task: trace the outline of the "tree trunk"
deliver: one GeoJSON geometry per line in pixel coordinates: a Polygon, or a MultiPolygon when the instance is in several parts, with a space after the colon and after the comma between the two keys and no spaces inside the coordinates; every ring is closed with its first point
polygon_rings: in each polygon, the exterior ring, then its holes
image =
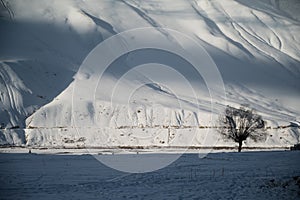
{"type": "Polygon", "coordinates": [[[241,152],[242,146],[242,140],[240,140],[239,143],[238,152],[241,152]]]}

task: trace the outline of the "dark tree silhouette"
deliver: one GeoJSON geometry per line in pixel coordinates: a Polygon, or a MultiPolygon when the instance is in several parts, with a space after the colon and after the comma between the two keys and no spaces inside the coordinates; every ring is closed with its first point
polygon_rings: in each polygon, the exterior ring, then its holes
{"type": "Polygon", "coordinates": [[[248,137],[256,141],[265,139],[266,134],[265,133],[265,123],[261,116],[255,113],[254,112],[254,111],[250,109],[246,109],[242,107],[238,109],[230,106],[227,106],[225,110],[224,115],[222,115],[220,120],[221,124],[221,128],[220,132],[226,137],[233,140],[239,144],[238,151],[239,153],[241,150],[243,141],[247,139],[248,137]]]}

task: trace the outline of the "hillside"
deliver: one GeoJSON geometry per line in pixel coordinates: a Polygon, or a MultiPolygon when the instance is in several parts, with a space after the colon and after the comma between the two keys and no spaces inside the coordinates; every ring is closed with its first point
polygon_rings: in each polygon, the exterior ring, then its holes
{"type": "Polygon", "coordinates": [[[6,1],[2,0],[0,12],[0,125],[0,144],[21,146],[70,147],[164,146],[233,146],[234,144],[221,138],[215,128],[218,117],[226,105],[239,106],[243,105],[254,109],[268,122],[268,139],[263,142],[246,141],[246,146],[265,147],[286,147],[299,142],[300,106],[300,18],[297,1],[246,1],[242,0],[230,1],[186,1],[182,0],[158,1],[127,0],[113,1],[6,1]],[[221,79],[200,74],[185,60],[171,52],[148,48],[129,52],[121,56],[116,53],[146,41],[150,46],[155,44],[180,46],[184,52],[195,52],[195,44],[202,46],[209,53],[208,65],[214,62],[221,79]],[[126,38],[111,46],[107,46],[97,58],[97,65],[87,65],[94,55],[92,50],[101,43],[115,37],[126,30],[133,42],[129,44],[126,38]],[[108,66],[103,66],[106,54],[118,57],[108,66]],[[102,76],[98,76],[103,67],[107,67],[102,76]],[[129,32],[133,29],[142,31],[129,32]]]}

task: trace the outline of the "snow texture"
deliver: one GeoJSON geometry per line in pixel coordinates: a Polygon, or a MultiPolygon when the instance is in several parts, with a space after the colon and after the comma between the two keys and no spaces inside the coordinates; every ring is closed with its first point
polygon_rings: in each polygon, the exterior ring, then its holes
{"type": "Polygon", "coordinates": [[[257,199],[270,200],[279,199],[284,200],[299,199],[300,185],[299,152],[284,151],[278,152],[257,152],[208,154],[205,158],[200,159],[197,154],[184,154],[175,162],[163,169],[151,173],[135,174],[122,173],[109,168],[98,162],[90,155],[46,155],[34,154],[34,149],[31,154],[0,154],[0,190],[1,199],[107,199],[257,199]]]}
{"type": "MultiPolygon", "coordinates": [[[[130,53],[121,57],[112,64],[101,80],[101,88],[94,102],[85,102],[84,106],[77,108],[83,114],[77,118],[84,120],[97,120],[97,129],[86,126],[77,126],[72,119],[73,115],[72,98],[75,80],[89,80],[90,74],[77,72],[84,59],[95,46],[106,39],[123,31],[135,28],[147,27],[168,28],[179,31],[189,36],[204,47],[217,65],[225,84],[227,104],[238,107],[242,105],[251,107],[265,119],[269,127],[267,140],[261,144],[247,139],[245,146],[287,147],[299,142],[300,56],[300,20],[298,10],[300,4],[296,1],[246,1],[242,0],[232,1],[186,1],[182,0],[162,1],[123,0],[119,1],[42,1],[34,0],[28,1],[2,0],[0,11],[0,128],[0,145],[59,147],[109,146],[233,146],[232,142],[220,139],[215,128],[216,124],[211,117],[220,114],[226,105],[221,103],[225,100],[221,95],[213,102],[201,76],[186,63],[170,54],[152,50],[130,53]],[[164,84],[153,83],[132,68],[143,61],[149,63],[157,62],[170,66],[188,78],[196,92],[196,98],[186,88],[185,84],[174,77],[168,76],[168,71],[161,71],[157,75],[164,84]],[[113,108],[110,103],[111,91],[117,83],[119,87],[119,93],[115,93],[115,103],[113,108]],[[129,103],[122,96],[122,92],[134,90],[129,103]],[[133,70],[128,77],[121,78],[124,73],[133,70]],[[170,88],[176,88],[176,95],[170,88]],[[213,103],[215,110],[210,110],[213,103]],[[149,61],[145,55],[150,55],[149,61]]],[[[176,40],[161,29],[156,29],[167,38],[176,40]]]]}

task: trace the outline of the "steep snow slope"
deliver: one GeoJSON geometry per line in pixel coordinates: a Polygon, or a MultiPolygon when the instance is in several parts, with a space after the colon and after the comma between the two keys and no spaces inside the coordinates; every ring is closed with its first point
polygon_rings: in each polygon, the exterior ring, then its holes
{"type": "Polygon", "coordinates": [[[249,146],[287,146],[299,141],[299,127],[278,128],[278,126],[287,126],[292,122],[299,123],[300,71],[300,22],[296,9],[290,9],[300,5],[294,2],[270,1],[200,1],[134,1],[124,0],[122,1],[26,1],[2,1],[0,28],[1,34],[0,63],[1,91],[0,112],[1,134],[0,139],[2,144],[49,146],[147,146],[151,145],[174,146],[182,146],[233,145],[228,141],[224,143],[213,128],[217,124],[215,120],[226,104],[237,106],[244,105],[253,108],[265,118],[270,126],[268,140],[259,145],[247,140],[249,146]],[[90,78],[79,68],[84,59],[95,46],[106,39],[123,31],[142,27],[157,27],[157,33],[176,43],[176,39],[161,28],[168,28],[182,32],[203,46],[214,60],[222,76],[225,86],[226,97],[216,91],[209,91],[206,87],[205,77],[201,77],[193,67],[183,60],[169,53],[151,49],[132,52],[121,56],[112,63],[98,84],[96,89],[79,90],[76,81],[90,78]],[[74,91],[77,95],[94,91],[94,101],[82,101],[79,107],[74,91]],[[211,92],[217,93],[215,99],[211,99],[211,92]],[[144,65],[144,71],[136,66],[144,65]]]}

